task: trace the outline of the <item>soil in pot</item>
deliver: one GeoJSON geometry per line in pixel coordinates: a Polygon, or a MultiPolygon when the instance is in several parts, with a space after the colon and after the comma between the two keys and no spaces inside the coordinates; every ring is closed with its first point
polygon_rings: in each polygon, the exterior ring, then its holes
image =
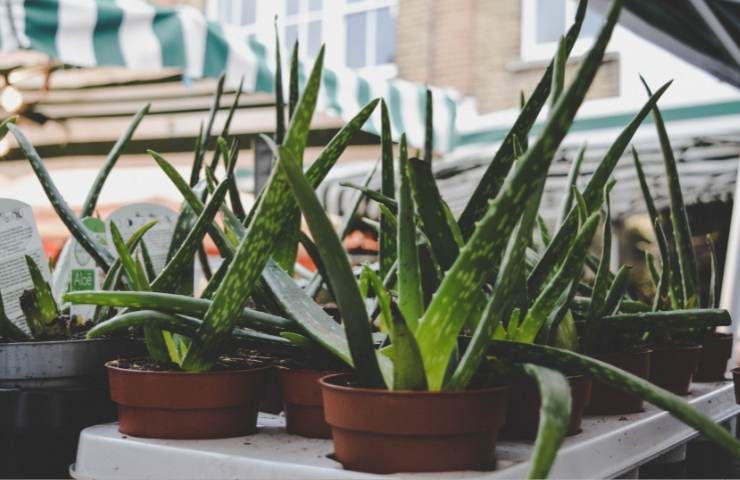
{"type": "Polygon", "coordinates": [[[149,438],[196,439],[233,437],[255,433],[259,403],[264,391],[271,366],[244,359],[230,359],[227,364],[221,363],[219,368],[209,372],[197,373],[186,373],[140,361],[117,361],[107,363],[112,400],[118,405],[119,421],[119,432],[130,435],[149,438]]]}
{"type": "Polygon", "coordinates": [[[701,382],[726,381],[725,375],[729,358],[730,360],[733,343],[733,334],[717,332],[706,337],[701,343],[702,347],[698,368],[694,377],[694,381],[701,382]]]}
{"type": "Polygon", "coordinates": [[[325,422],[323,399],[319,382],[321,378],[336,372],[284,367],[277,367],[283,393],[284,407],[286,422],[286,429],[288,433],[314,438],[331,438],[331,427],[325,422]]]}
{"type": "MultiPolygon", "coordinates": [[[[510,439],[535,439],[539,424],[540,395],[536,384],[528,377],[517,377],[511,387],[511,398],[516,400],[509,403],[505,424],[501,432],[501,438],[510,439]]],[[[572,403],[571,414],[567,435],[574,435],[581,432],[581,423],[584,411],[589,402],[591,394],[592,382],[589,377],[581,375],[567,377],[571,390],[572,403]]]]}
{"type": "Polygon", "coordinates": [[[698,366],[702,348],[702,345],[668,345],[655,347],[650,360],[651,368],[650,381],[658,386],[678,395],[688,395],[690,391],[692,378],[698,366]]]}
{"type": "MultiPolygon", "coordinates": [[[[642,399],[618,389],[595,381],[592,387],[591,400],[586,410],[589,414],[602,414],[611,415],[644,412],[644,403],[642,399]]],[[[647,380],[650,380],[650,369],[651,349],[637,351],[610,353],[593,355],[595,358],[647,380]]]]}
{"type": "Polygon", "coordinates": [[[495,465],[495,449],[497,434],[504,421],[508,399],[509,387],[504,386],[457,392],[393,391],[352,387],[351,375],[341,374],[325,377],[320,381],[325,409],[326,421],[331,426],[336,458],[346,469],[383,474],[401,472],[431,472],[492,469],[495,465]]]}

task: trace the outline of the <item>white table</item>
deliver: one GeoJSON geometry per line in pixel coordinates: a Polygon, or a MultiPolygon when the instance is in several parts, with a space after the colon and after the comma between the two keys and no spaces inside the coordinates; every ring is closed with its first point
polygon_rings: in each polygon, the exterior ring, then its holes
{"type": "MultiPolygon", "coordinates": [[[[103,480],[144,478],[151,479],[178,478],[226,479],[230,478],[279,479],[359,479],[384,477],[343,470],[340,464],[328,457],[333,451],[332,441],[308,439],[285,433],[283,416],[261,414],[259,418],[259,433],[251,436],[213,440],[161,440],[134,438],[118,433],[116,423],[90,427],[81,433],[77,461],[70,469],[74,478],[103,480]]],[[[620,416],[593,416],[584,418],[582,433],[566,439],[551,473],[550,478],[608,478],[623,474],[684,444],[697,434],[665,412],[648,405],[647,412],[620,416]]],[[[740,407],[735,403],[732,382],[694,384],[693,392],[687,399],[692,405],[718,422],[724,422],[740,414],[740,407]]],[[[495,471],[454,473],[455,478],[475,479],[526,478],[531,445],[518,442],[499,442],[497,449],[498,467],[495,471]]],[[[451,478],[450,472],[442,474],[396,474],[388,477],[423,479],[451,478]]]]}

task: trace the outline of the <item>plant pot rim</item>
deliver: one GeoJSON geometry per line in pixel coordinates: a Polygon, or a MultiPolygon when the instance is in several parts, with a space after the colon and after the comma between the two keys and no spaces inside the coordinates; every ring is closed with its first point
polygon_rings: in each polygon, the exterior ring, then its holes
{"type": "Polygon", "coordinates": [[[653,352],[655,348],[649,347],[644,347],[644,348],[625,350],[616,351],[612,352],[601,352],[590,355],[598,359],[600,357],[616,355],[642,354],[648,354],[653,352]]]}
{"type": "Polygon", "coordinates": [[[338,385],[331,382],[340,378],[352,376],[348,373],[335,373],[320,378],[319,382],[322,387],[345,393],[361,393],[371,395],[391,395],[408,398],[419,397],[443,397],[470,396],[485,393],[503,392],[509,389],[509,385],[505,385],[471,390],[442,390],[438,391],[420,390],[399,390],[377,389],[362,387],[354,387],[338,385]]]}
{"type": "Polygon", "coordinates": [[[270,370],[274,365],[264,362],[255,361],[260,364],[247,368],[214,371],[196,372],[171,371],[165,370],[140,370],[120,367],[112,365],[113,362],[117,362],[119,360],[112,360],[105,363],[106,369],[133,375],[140,374],[146,374],[150,375],[154,374],[169,375],[177,375],[188,376],[199,375],[204,376],[211,375],[216,376],[220,375],[241,374],[248,372],[252,372],[256,370],[270,370]]]}
{"type": "Polygon", "coordinates": [[[740,367],[736,367],[732,369],[729,371],[734,374],[740,374],[740,367]]]}
{"type": "Polygon", "coordinates": [[[698,350],[703,348],[702,344],[698,343],[687,343],[683,344],[677,344],[655,345],[650,348],[654,352],[660,351],[681,350],[698,350]]]}
{"type": "Polygon", "coordinates": [[[316,373],[323,374],[326,376],[337,374],[350,374],[352,370],[328,370],[324,369],[300,368],[292,367],[284,365],[274,365],[275,368],[280,371],[288,371],[298,373],[316,373]]]}

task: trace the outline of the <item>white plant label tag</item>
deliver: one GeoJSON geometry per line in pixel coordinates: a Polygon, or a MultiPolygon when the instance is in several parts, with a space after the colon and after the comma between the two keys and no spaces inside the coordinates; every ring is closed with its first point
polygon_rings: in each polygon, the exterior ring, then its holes
{"type": "Polygon", "coordinates": [[[177,213],[170,209],[160,205],[148,203],[140,203],[122,207],[111,213],[107,220],[108,244],[113,245],[110,229],[111,222],[115,223],[125,242],[144,225],[152,221],[157,221],[156,225],[148,230],[143,239],[152,261],[155,272],[160,272],[165,266],[177,219],[177,213]]]}
{"type": "Polygon", "coordinates": [[[0,292],[4,309],[8,319],[25,332],[30,333],[20,306],[20,297],[24,290],[31,288],[33,285],[26,261],[25,256],[30,256],[35,261],[46,280],[50,282],[50,271],[43,249],[37,226],[30,205],[11,199],[0,199],[0,292]]]}
{"type": "MultiPolygon", "coordinates": [[[[60,255],[53,273],[53,291],[58,302],[62,293],[70,291],[96,290],[100,288],[104,271],[96,265],[94,260],[88,253],[74,238],[70,238],[65,245],[60,255]]],[[[103,246],[107,246],[106,229],[105,223],[98,218],[88,217],[82,220],[87,229],[103,246]]],[[[83,322],[92,318],[96,306],[72,304],[70,308],[70,316],[83,322]]]]}

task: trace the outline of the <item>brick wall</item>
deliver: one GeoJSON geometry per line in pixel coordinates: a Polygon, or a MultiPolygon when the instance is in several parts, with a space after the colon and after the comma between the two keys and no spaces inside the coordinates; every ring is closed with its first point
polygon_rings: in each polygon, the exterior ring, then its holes
{"type": "MultiPolygon", "coordinates": [[[[521,0],[400,0],[398,26],[397,62],[400,76],[407,79],[454,87],[464,94],[474,96],[478,101],[479,110],[484,113],[518,106],[520,90],[529,95],[547,66],[547,62],[521,62],[521,0]]],[[[608,55],[588,95],[592,98],[616,96],[619,92],[619,58],[608,55]]],[[[578,59],[572,59],[566,70],[566,77],[572,76],[578,65],[578,59]]]]}

